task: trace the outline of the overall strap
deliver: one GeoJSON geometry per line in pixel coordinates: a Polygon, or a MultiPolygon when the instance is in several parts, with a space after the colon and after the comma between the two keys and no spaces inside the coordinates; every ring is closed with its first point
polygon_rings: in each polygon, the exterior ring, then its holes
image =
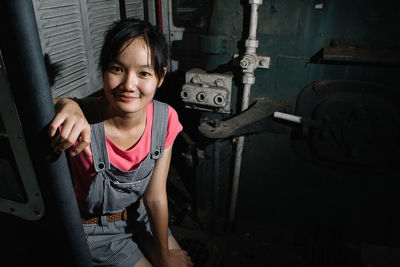
{"type": "Polygon", "coordinates": [[[87,119],[91,127],[91,144],[90,144],[93,157],[94,165],[96,172],[100,172],[110,168],[110,164],[106,147],[104,125],[102,120],[101,111],[98,98],[90,97],[79,100],[79,104],[87,119]]]}
{"type": "Polygon", "coordinates": [[[110,169],[110,162],[108,156],[106,145],[106,141],[104,127],[103,122],[100,122],[95,124],[91,125],[91,147],[93,159],[93,161],[95,168],[96,172],[99,172],[110,169]]]}
{"type": "Polygon", "coordinates": [[[156,100],[153,100],[153,119],[151,145],[150,157],[153,159],[161,158],[163,154],[168,124],[168,105],[164,103],[160,102],[156,100]]]}

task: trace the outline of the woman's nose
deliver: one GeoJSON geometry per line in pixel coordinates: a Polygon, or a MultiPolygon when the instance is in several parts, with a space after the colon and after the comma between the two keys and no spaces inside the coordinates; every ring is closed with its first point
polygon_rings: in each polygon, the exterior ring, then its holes
{"type": "Polygon", "coordinates": [[[125,75],[124,80],[122,86],[123,84],[124,89],[129,91],[133,91],[137,88],[137,84],[138,80],[136,76],[136,75],[128,73],[128,74],[125,75]]]}

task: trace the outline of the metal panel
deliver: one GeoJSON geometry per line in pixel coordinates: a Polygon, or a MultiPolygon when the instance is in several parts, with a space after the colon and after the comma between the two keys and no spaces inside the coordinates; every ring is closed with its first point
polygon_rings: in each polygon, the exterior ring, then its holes
{"type": "Polygon", "coordinates": [[[0,158],[0,167],[2,186],[9,190],[8,195],[0,194],[0,211],[14,215],[31,221],[39,220],[44,215],[45,209],[41,191],[37,183],[37,179],[24,136],[19,117],[7,78],[7,76],[2,57],[0,52],[0,124],[4,123],[5,133],[2,133],[4,139],[8,140],[13,151],[13,155],[9,155],[9,157],[5,159],[0,158]],[[11,162],[12,158],[15,159],[17,170],[13,169],[11,162]],[[17,176],[22,183],[22,187],[20,187],[17,176]],[[16,196],[10,197],[10,194],[16,196]],[[21,196],[25,193],[25,197],[21,196]]]}

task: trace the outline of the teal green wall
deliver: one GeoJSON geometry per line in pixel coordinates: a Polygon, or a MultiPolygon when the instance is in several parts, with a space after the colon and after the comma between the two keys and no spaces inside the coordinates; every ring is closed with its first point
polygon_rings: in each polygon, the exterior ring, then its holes
{"type": "MultiPolygon", "coordinates": [[[[310,231],[318,225],[327,225],[334,228],[339,227],[350,238],[364,238],[368,241],[382,242],[389,236],[388,231],[399,229],[393,225],[400,223],[397,213],[398,189],[400,184],[394,175],[366,172],[359,170],[348,171],[337,168],[328,168],[304,161],[294,152],[289,136],[270,133],[262,133],[246,136],[238,198],[237,215],[237,225],[248,221],[258,221],[273,233],[277,231],[301,232],[310,231]]],[[[314,0],[264,0],[259,10],[259,16],[257,36],[259,43],[257,54],[271,57],[270,69],[257,69],[255,73],[256,81],[251,90],[251,104],[256,98],[265,97],[290,103],[293,113],[298,93],[312,81],[337,79],[372,81],[397,87],[400,79],[398,68],[362,66],[310,64],[309,59],[333,39],[358,45],[368,45],[380,47],[399,47],[400,5],[394,1],[366,1],[362,0],[346,1],[323,1],[324,5],[322,11],[314,8],[314,0]]],[[[213,0],[208,29],[200,34],[225,40],[223,45],[209,42],[204,45],[209,49],[203,49],[205,60],[198,66],[210,71],[218,71],[230,64],[233,54],[243,50],[243,40],[248,36],[242,36],[244,21],[249,12],[248,1],[213,0]]],[[[219,210],[221,215],[227,215],[232,174],[232,158],[234,154],[232,140],[225,140],[221,145],[221,180],[219,210]]],[[[206,149],[206,154],[211,157],[199,165],[197,171],[199,183],[200,200],[199,207],[212,198],[211,192],[212,182],[212,148],[210,144],[206,149]]],[[[234,112],[236,112],[236,100],[241,91],[239,83],[235,83],[233,96],[234,112]]],[[[223,118],[228,117],[204,112],[203,118],[223,118]]],[[[396,235],[391,232],[390,236],[397,240],[396,235]]]]}

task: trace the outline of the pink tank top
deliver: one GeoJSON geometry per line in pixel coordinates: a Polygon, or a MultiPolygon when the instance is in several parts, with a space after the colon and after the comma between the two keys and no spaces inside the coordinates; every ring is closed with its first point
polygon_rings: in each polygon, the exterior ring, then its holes
{"type": "MultiPolygon", "coordinates": [[[[119,149],[106,135],[106,143],[109,159],[112,165],[124,171],[132,170],[137,168],[141,161],[145,159],[151,148],[151,133],[153,118],[153,102],[151,101],[146,108],[147,113],[146,126],[143,134],[139,141],[131,148],[125,151],[119,149]]],[[[85,200],[89,190],[91,182],[95,178],[96,172],[93,165],[93,158],[86,156],[83,152],[74,157],[70,157],[71,168],[74,184],[74,188],[78,204],[81,204],[85,200]]],[[[165,143],[165,149],[172,145],[176,137],[183,128],[179,121],[177,112],[170,106],[168,106],[168,125],[165,143]]]]}

